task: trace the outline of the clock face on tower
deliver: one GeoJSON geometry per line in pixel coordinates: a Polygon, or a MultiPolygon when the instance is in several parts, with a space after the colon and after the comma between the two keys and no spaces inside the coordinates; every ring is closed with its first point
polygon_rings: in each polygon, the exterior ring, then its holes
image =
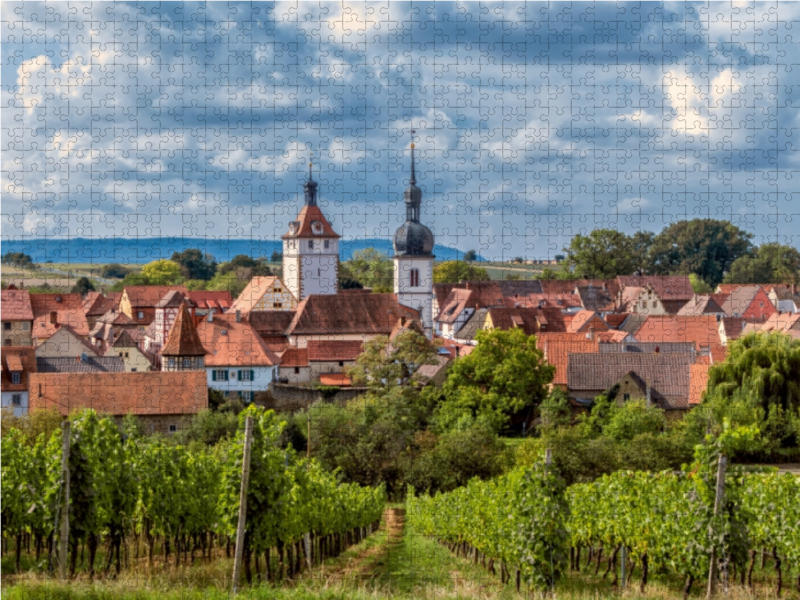
{"type": "Polygon", "coordinates": [[[323,232],[323,225],[321,222],[317,221],[313,221],[311,224],[312,233],[316,235],[321,235],[323,232]]]}

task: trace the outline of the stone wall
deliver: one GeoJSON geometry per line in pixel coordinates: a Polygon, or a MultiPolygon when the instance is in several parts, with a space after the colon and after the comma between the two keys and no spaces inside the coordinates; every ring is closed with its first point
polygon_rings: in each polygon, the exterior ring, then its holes
{"type": "Polygon", "coordinates": [[[355,387],[340,388],[335,394],[329,396],[311,387],[273,383],[270,386],[268,394],[263,394],[263,402],[266,407],[279,411],[296,411],[305,408],[318,401],[342,404],[366,393],[367,388],[355,387]]]}

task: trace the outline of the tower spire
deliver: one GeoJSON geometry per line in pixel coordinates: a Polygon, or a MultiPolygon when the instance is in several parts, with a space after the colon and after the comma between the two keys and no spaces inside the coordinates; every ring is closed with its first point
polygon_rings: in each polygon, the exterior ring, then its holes
{"type": "Polygon", "coordinates": [[[413,141],[413,137],[416,132],[412,127],[411,132],[411,138],[412,140],[410,145],[411,149],[411,168],[410,185],[416,185],[415,168],[415,158],[414,153],[415,145],[413,141]]]}
{"type": "MultiPolygon", "coordinates": [[[[317,202],[316,193],[318,184],[312,179],[312,162],[309,158],[308,168],[309,168],[308,180],[304,183],[305,201],[305,206],[316,206],[317,202]]],[[[313,159],[313,152],[311,156],[313,159]]]]}

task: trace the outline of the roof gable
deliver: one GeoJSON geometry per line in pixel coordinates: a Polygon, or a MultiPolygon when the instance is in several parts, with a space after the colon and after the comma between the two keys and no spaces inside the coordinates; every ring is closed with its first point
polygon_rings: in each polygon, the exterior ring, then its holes
{"type": "Polygon", "coordinates": [[[191,316],[189,313],[185,303],[182,303],[175,320],[173,323],[163,347],[160,351],[161,356],[205,356],[207,352],[199,336],[191,316]]]}
{"type": "Polygon", "coordinates": [[[283,239],[306,238],[338,238],[340,237],[334,230],[320,209],[318,205],[304,205],[301,210],[296,221],[290,222],[290,232],[281,237],[283,239]],[[314,229],[312,225],[318,222],[321,226],[318,233],[314,233],[314,229]],[[294,224],[294,229],[291,228],[294,224]]]}

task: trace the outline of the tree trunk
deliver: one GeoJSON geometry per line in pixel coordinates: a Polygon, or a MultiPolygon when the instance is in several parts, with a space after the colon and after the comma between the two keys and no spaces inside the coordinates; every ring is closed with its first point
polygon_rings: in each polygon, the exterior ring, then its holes
{"type": "Polygon", "coordinates": [[[614,549],[613,553],[609,556],[607,568],[603,576],[603,580],[606,580],[609,574],[612,569],[616,564],[617,555],[620,548],[618,545],[614,549]]]}
{"type": "Polygon", "coordinates": [[[243,560],[244,572],[246,580],[248,585],[252,585],[252,580],[251,555],[249,539],[249,533],[245,535],[243,554],[243,560]]]}
{"type": "Polygon", "coordinates": [[[580,569],[581,547],[579,544],[575,549],[575,562],[574,569],[576,572],[580,572],[580,569]]]}
{"type": "Polygon", "coordinates": [[[598,575],[600,566],[602,560],[603,552],[603,546],[601,545],[598,551],[597,556],[597,562],[595,570],[595,575],[598,575]]]}
{"type": "Polygon", "coordinates": [[[17,573],[21,573],[21,563],[22,541],[22,534],[19,532],[16,536],[16,541],[15,564],[15,568],[17,573]]]}
{"type": "Polygon", "coordinates": [[[649,560],[647,554],[642,555],[642,577],[640,585],[640,593],[644,594],[647,583],[649,564],[649,560]]]}
{"type": "Polygon", "coordinates": [[[271,562],[271,549],[267,548],[265,551],[265,556],[266,570],[267,580],[271,582],[273,580],[273,576],[271,562]]]}
{"type": "Polygon", "coordinates": [[[691,573],[687,577],[684,589],[684,594],[683,596],[684,600],[688,600],[691,590],[692,585],[694,581],[694,577],[691,573]]]}
{"type": "Polygon", "coordinates": [[[777,547],[773,545],[772,553],[775,563],[774,567],[776,571],[777,577],[777,586],[776,595],[778,598],[781,594],[782,588],[782,581],[781,560],[777,552],[777,547]]]}
{"type": "Polygon", "coordinates": [[[90,534],[87,539],[88,553],[88,558],[89,562],[88,566],[89,580],[92,581],[94,576],[94,565],[98,543],[98,538],[96,534],[90,534]]]}
{"type": "Polygon", "coordinates": [[[72,540],[72,544],[70,560],[70,578],[73,578],[75,574],[78,552],[78,542],[77,538],[72,540]]]}

